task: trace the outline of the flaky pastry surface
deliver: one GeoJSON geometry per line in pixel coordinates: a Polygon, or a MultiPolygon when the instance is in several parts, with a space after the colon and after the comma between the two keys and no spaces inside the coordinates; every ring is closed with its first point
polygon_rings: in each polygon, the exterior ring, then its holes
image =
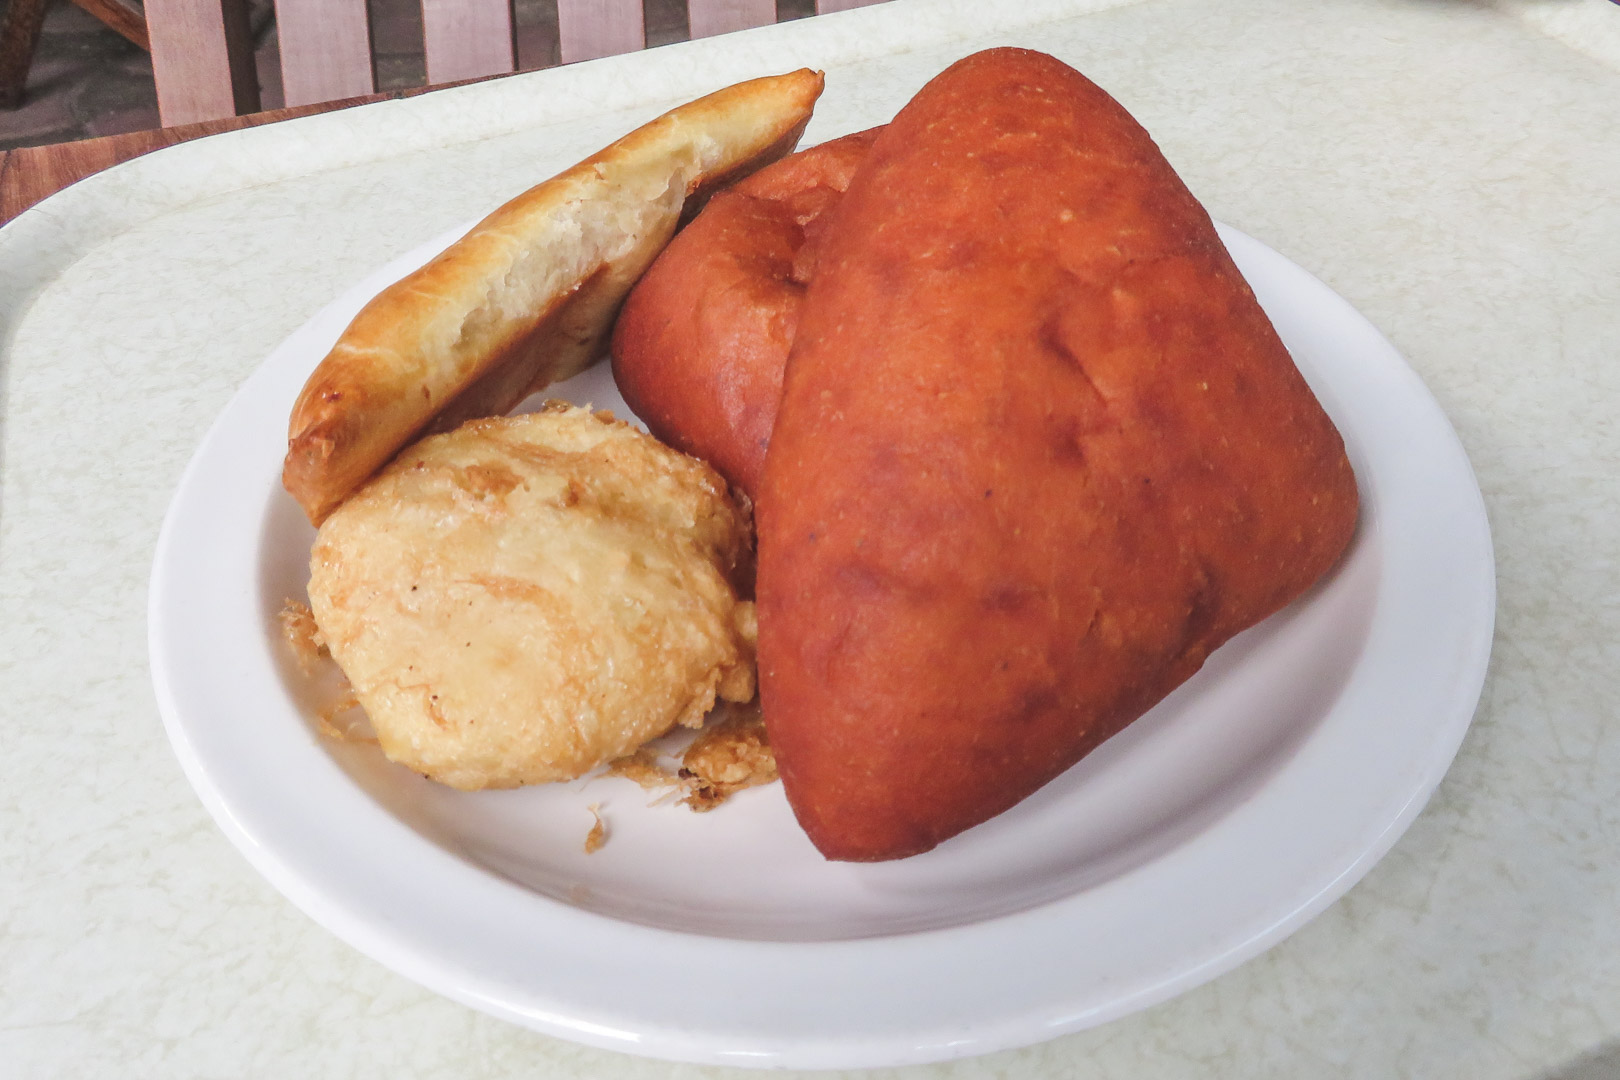
{"type": "Polygon", "coordinates": [[[570,779],[631,751],[677,724],[698,725],[718,697],[744,702],[754,694],[752,605],[737,598],[751,558],[749,523],[715,472],[625,424],[556,403],[538,414],[475,421],[411,447],[325,521],[312,551],[310,601],[323,638],[350,681],[387,757],[446,784],[466,790],[570,779]]]}

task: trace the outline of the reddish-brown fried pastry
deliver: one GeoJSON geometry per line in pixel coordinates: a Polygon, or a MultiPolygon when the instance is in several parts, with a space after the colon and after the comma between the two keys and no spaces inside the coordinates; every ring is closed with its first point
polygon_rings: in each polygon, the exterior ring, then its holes
{"type": "Polygon", "coordinates": [[[631,292],[614,330],[612,353],[615,379],[628,404],[660,439],[713,465],[733,485],[752,495],[758,484],[781,390],[782,374],[795,332],[805,287],[813,273],[822,227],[878,132],[874,130],[841,138],[785,158],[716,196],[688,227],[676,236],[631,292]]]}
{"type": "Polygon", "coordinates": [[[1212,649],[1297,597],[1336,562],[1354,530],[1358,495],[1340,437],[1305,384],[1200,207],[1139,125],[1101,89],[1049,55],[1001,48],[966,58],[932,81],[876,140],[829,225],[800,319],[758,502],[760,671],[765,716],[789,800],[811,839],[831,859],[880,860],[915,854],[1014,805],[1134,719],[1198,669],[1212,649]]]}

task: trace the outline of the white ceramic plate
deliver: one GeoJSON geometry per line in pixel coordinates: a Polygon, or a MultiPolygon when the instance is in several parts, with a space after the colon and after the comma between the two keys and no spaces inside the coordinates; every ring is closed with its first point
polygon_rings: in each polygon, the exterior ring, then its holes
{"type": "MultiPolygon", "coordinates": [[[[554,1035],[614,1050],[700,1062],[808,1067],[879,1066],[946,1059],[1026,1044],[1117,1018],[1210,979],[1274,944],[1345,892],[1389,848],[1421,808],[1449,765],[1479,698],[1492,636],[1495,576],[1484,504],[1456,435],[1419,379],[1372,326],[1316,279],[1258,242],[1227,228],[1221,234],[1346,441],[1364,497],[1360,527],[1343,565],[1305,598],[1217,651],[1204,670],[1146,716],[1019,807],[919,857],[885,865],[827,864],[797,829],[778,785],[747,791],[711,815],[658,805],[623,779],[468,795],[437,787],[360,745],[336,743],[314,732],[308,688],[283,644],[275,616],[286,597],[302,597],[312,531],[278,484],[287,413],[306,376],[364,301],[448,243],[444,236],[362,281],[277,348],[227,407],[189,465],[163,526],[151,586],[149,644],[158,700],[177,755],[210,812],[252,863],[296,904],[340,937],[395,970],[459,1001],[554,1035]],[[594,856],[582,853],[592,803],[601,803],[612,840],[594,856]]],[[[604,364],[550,393],[624,411],[604,364]]]]}

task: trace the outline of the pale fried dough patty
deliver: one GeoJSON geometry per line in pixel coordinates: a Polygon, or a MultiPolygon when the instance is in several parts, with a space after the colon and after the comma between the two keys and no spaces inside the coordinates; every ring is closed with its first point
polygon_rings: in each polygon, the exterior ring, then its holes
{"type": "Polygon", "coordinates": [[[348,676],[388,758],[457,788],[473,789],[569,779],[627,753],[679,723],[697,726],[718,696],[744,702],[754,695],[754,605],[738,599],[735,586],[751,559],[749,523],[713,470],[629,426],[559,402],[540,413],[475,421],[409,448],[325,521],[311,554],[310,604],[333,657],[348,676]]]}

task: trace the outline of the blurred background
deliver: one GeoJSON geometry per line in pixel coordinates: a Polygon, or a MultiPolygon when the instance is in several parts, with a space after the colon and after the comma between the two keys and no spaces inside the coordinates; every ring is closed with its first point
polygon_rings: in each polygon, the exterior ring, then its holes
{"type": "MultiPolygon", "coordinates": [[[[52,0],[32,61],[19,107],[0,110],[0,151],[160,127],[150,59],[145,51],[68,0],[52,0]]],[[[421,85],[425,82],[420,0],[369,0],[379,92],[421,85]]],[[[515,0],[514,8],[519,70],[532,70],[558,64],[555,0],[515,0]]],[[[262,109],[275,109],[283,106],[279,56],[272,0],[249,0],[262,109]]],[[[687,40],[688,28],[685,0],[643,0],[648,47],[687,40]]],[[[779,22],[814,14],[814,0],[776,0],[779,22]]],[[[15,0],[0,0],[0,23],[7,6],[15,0]]]]}

